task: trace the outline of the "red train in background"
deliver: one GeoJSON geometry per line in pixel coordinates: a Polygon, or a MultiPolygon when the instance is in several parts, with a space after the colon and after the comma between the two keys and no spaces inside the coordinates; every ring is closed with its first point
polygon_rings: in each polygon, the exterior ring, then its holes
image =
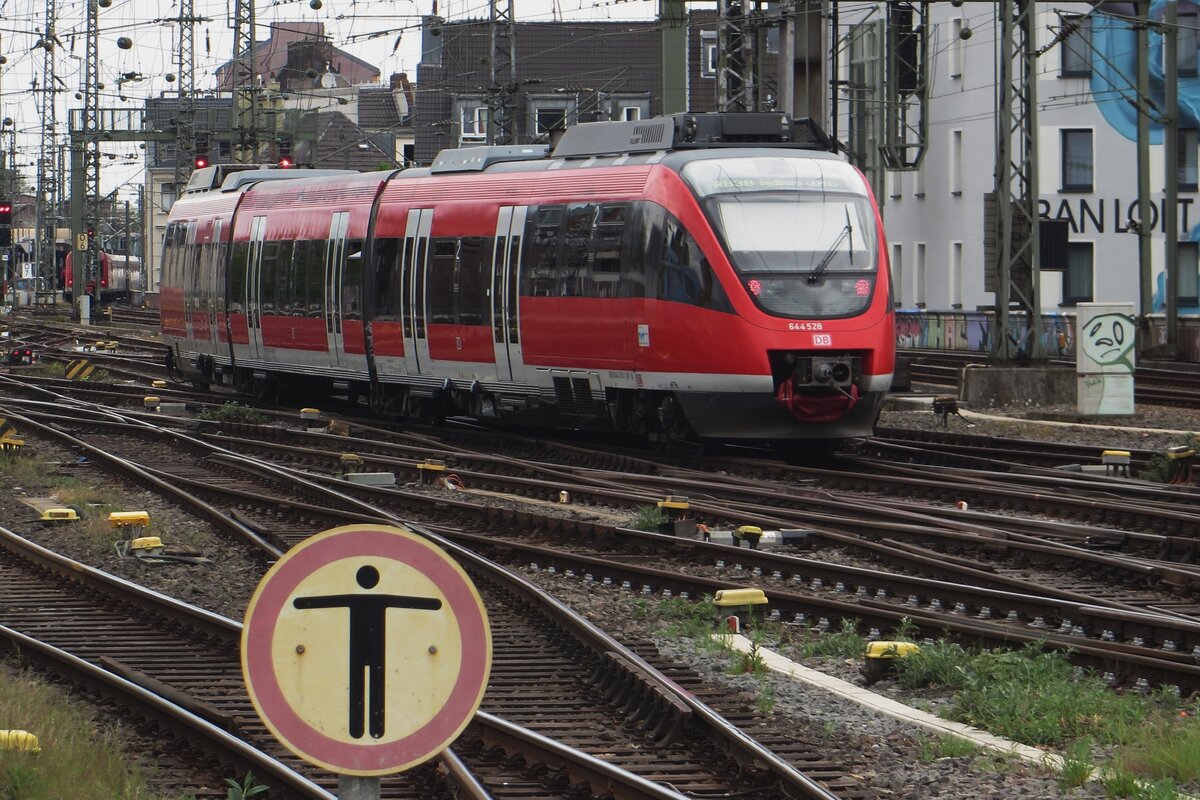
{"type": "MultiPolygon", "coordinates": [[[[112,254],[102,250],[99,254],[100,264],[100,302],[104,304],[120,301],[128,301],[145,291],[145,276],[141,260],[136,257],[112,254]]],[[[68,251],[63,266],[61,284],[64,288],[64,299],[70,303],[73,297],[73,251],[68,251]]],[[[89,295],[96,294],[90,281],[84,291],[89,295]]]]}
{"type": "Polygon", "coordinates": [[[779,441],[830,440],[870,435],[893,374],[894,324],[884,234],[873,196],[861,173],[834,154],[825,135],[811,123],[775,113],[683,114],[638,121],[581,124],[567,130],[552,151],[545,145],[480,147],[443,151],[431,167],[372,173],[261,169],[225,174],[220,166],[199,170],[172,209],[166,231],[160,289],[161,320],[174,368],[196,384],[222,383],[259,396],[301,398],[311,391],[349,394],[382,414],[437,417],[463,415],[558,427],[600,426],[658,439],[779,441]]]}

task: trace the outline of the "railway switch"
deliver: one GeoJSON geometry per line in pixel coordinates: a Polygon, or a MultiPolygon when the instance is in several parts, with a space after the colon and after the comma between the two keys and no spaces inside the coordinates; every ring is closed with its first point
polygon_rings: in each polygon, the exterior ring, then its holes
{"type": "Polygon", "coordinates": [[[67,507],[56,507],[52,508],[48,508],[42,511],[39,519],[44,524],[57,524],[78,521],[79,517],[75,509],[67,507]]]}
{"type": "Polygon", "coordinates": [[[1130,451],[1122,450],[1105,450],[1102,454],[1102,463],[1106,469],[1106,473],[1110,475],[1121,475],[1125,477],[1129,477],[1129,468],[1131,461],[1131,455],[1130,451]]]}
{"type": "Polygon", "coordinates": [[[133,540],[139,536],[149,524],[149,514],[144,511],[132,511],[130,512],[111,512],[108,517],[110,527],[121,530],[128,540],[133,540]]]}
{"type": "Polygon", "coordinates": [[[143,557],[147,555],[156,555],[162,553],[164,546],[160,537],[156,536],[144,536],[133,539],[129,543],[129,551],[134,555],[138,557],[143,557]]]}
{"type": "Polygon", "coordinates": [[[717,590],[714,595],[713,604],[719,611],[728,628],[729,632],[736,633],[743,627],[753,620],[754,609],[762,605],[764,611],[768,601],[762,589],[746,588],[717,590]]]}
{"type": "Polygon", "coordinates": [[[657,507],[666,519],[658,525],[658,532],[665,534],[678,536],[689,535],[695,531],[694,521],[690,519],[688,513],[690,505],[687,497],[670,495],[658,502],[657,507]]]}
{"type": "Polygon", "coordinates": [[[743,525],[735,529],[733,533],[733,545],[737,547],[741,547],[741,542],[745,541],[750,549],[757,549],[760,540],[763,534],[762,528],[757,526],[743,525]]]}
{"type": "Polygon", "coordinates": [[[903,641],[870,641],[867,646],[862,669],[862,673],[868,685],[872,684],[881,679],[888,670],[894,668],[896,661],[920,651],[920,647],[916,643],[903,641]]]}
{"type": "Polygon", "coordinates": [[[39,740],[37,736],[25,730],[7,729],[9,730],[0,730],[0,750],[11,750],[35,753],[40,753],[39,740]]]}
{"type": "Polygon", "coordinates": [[[446,468],[444,462],[431,459],[427,459],[423,462],[416,465],[422,485],[428,485],[433,484],[440,475],[446,468]]]}

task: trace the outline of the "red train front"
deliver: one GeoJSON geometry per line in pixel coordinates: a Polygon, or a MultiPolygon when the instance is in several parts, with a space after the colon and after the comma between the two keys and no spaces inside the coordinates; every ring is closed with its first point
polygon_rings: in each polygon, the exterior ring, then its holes
{"type": "Polygon", "coordinates": [[[860,173],[829,151],[821,132],[779,114],[713,115],[580,125],[568,130],[551,155],[544,146],[479,147],[443,152],[431,168],[368,174],[261,170],[234,174],[220,188],[208,177],[173,206],[164,249],[161,300],[163,327],[178,366],[195,382],[222,382],[262,395],[335,390],[366,401],[379,413],[426,416],[463,414],[560,427],[603,426],[656,438],[740,440],[835,439],[870,434],[892,377],[894,333],[883,232],[872,196],[860,173]]]}

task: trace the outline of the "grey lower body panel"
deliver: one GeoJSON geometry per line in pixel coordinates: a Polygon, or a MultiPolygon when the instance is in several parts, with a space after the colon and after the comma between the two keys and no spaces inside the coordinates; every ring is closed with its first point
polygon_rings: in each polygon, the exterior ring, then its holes
{"type": "Polygon", "coordinates": [[[858,402],[838,420],[829,422],[805,422],[798,420],[771,395],[742,393],[691,393],[677,392],[675,396],[696,435],[708,439],[757,440],[819,440],[872,436],[880,409],[886,397],[886,392],[867,392],[860,395],[858,402]]]}

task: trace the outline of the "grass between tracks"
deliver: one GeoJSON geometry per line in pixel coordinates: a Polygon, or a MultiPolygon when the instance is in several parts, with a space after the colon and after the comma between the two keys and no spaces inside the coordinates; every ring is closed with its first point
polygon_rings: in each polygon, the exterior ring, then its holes
{"type": "Polygon", "coordinates": [[[54,687],[37,678],[0,665],[0,729],[26,730],[38,737],[40,752],[0,749],[0,797],[4,800],[58,800],[62,798],[100,798],[120,800],[166,800],[165,796],[149,791],[146,777],[138,765],[129,763],[122,752],[118,732],[86,714],[54,687]]]}
{"type": "MultiPolygon", "coordinates": [[[[1066,653],[1045,651],[1036,645],[1006,651],[964,647],[947,641],[922,643],[918,653],[898,660],[886,683],[898,694],[938,691],[942,700],[933,711],[948,719],[968,724],[1015,741],[1056,751],[1066,761],[1058,780],[1065,789],[1099,779],[1109,797],[1142,800],[1169,800],[1200,791],[1200,697],[1185,701],[1166,687],[1143,694],[1113,692],[1100,676],[1073,667],[1066,653]]],[[[825,631],[813,627],[760,620],[743,631],[756,646],[749,655],[726,651],[730,672],[755,676],[759,681],[758,710],[768,711],[776,705],[776,692],[757,652],[758,646],[776,649],[802,663],[822,658],[861,660],[866,645],[855,620],[845,620],[841,628],[825,631]]],[[[665,635],[693,639],[697,646],[714,653],[723,649],[711,636],[719,611],[708,598],[698,603],[684,600],[634,601],[648,619],[658,620],[665,635]]],[[[922,757],[930,759],[970,754],[974,746],[955,737],[926,737],[921,744],[922,757]]],[[[885,639],[912,641],[913,627],[903,624],[885,639]]]]}

